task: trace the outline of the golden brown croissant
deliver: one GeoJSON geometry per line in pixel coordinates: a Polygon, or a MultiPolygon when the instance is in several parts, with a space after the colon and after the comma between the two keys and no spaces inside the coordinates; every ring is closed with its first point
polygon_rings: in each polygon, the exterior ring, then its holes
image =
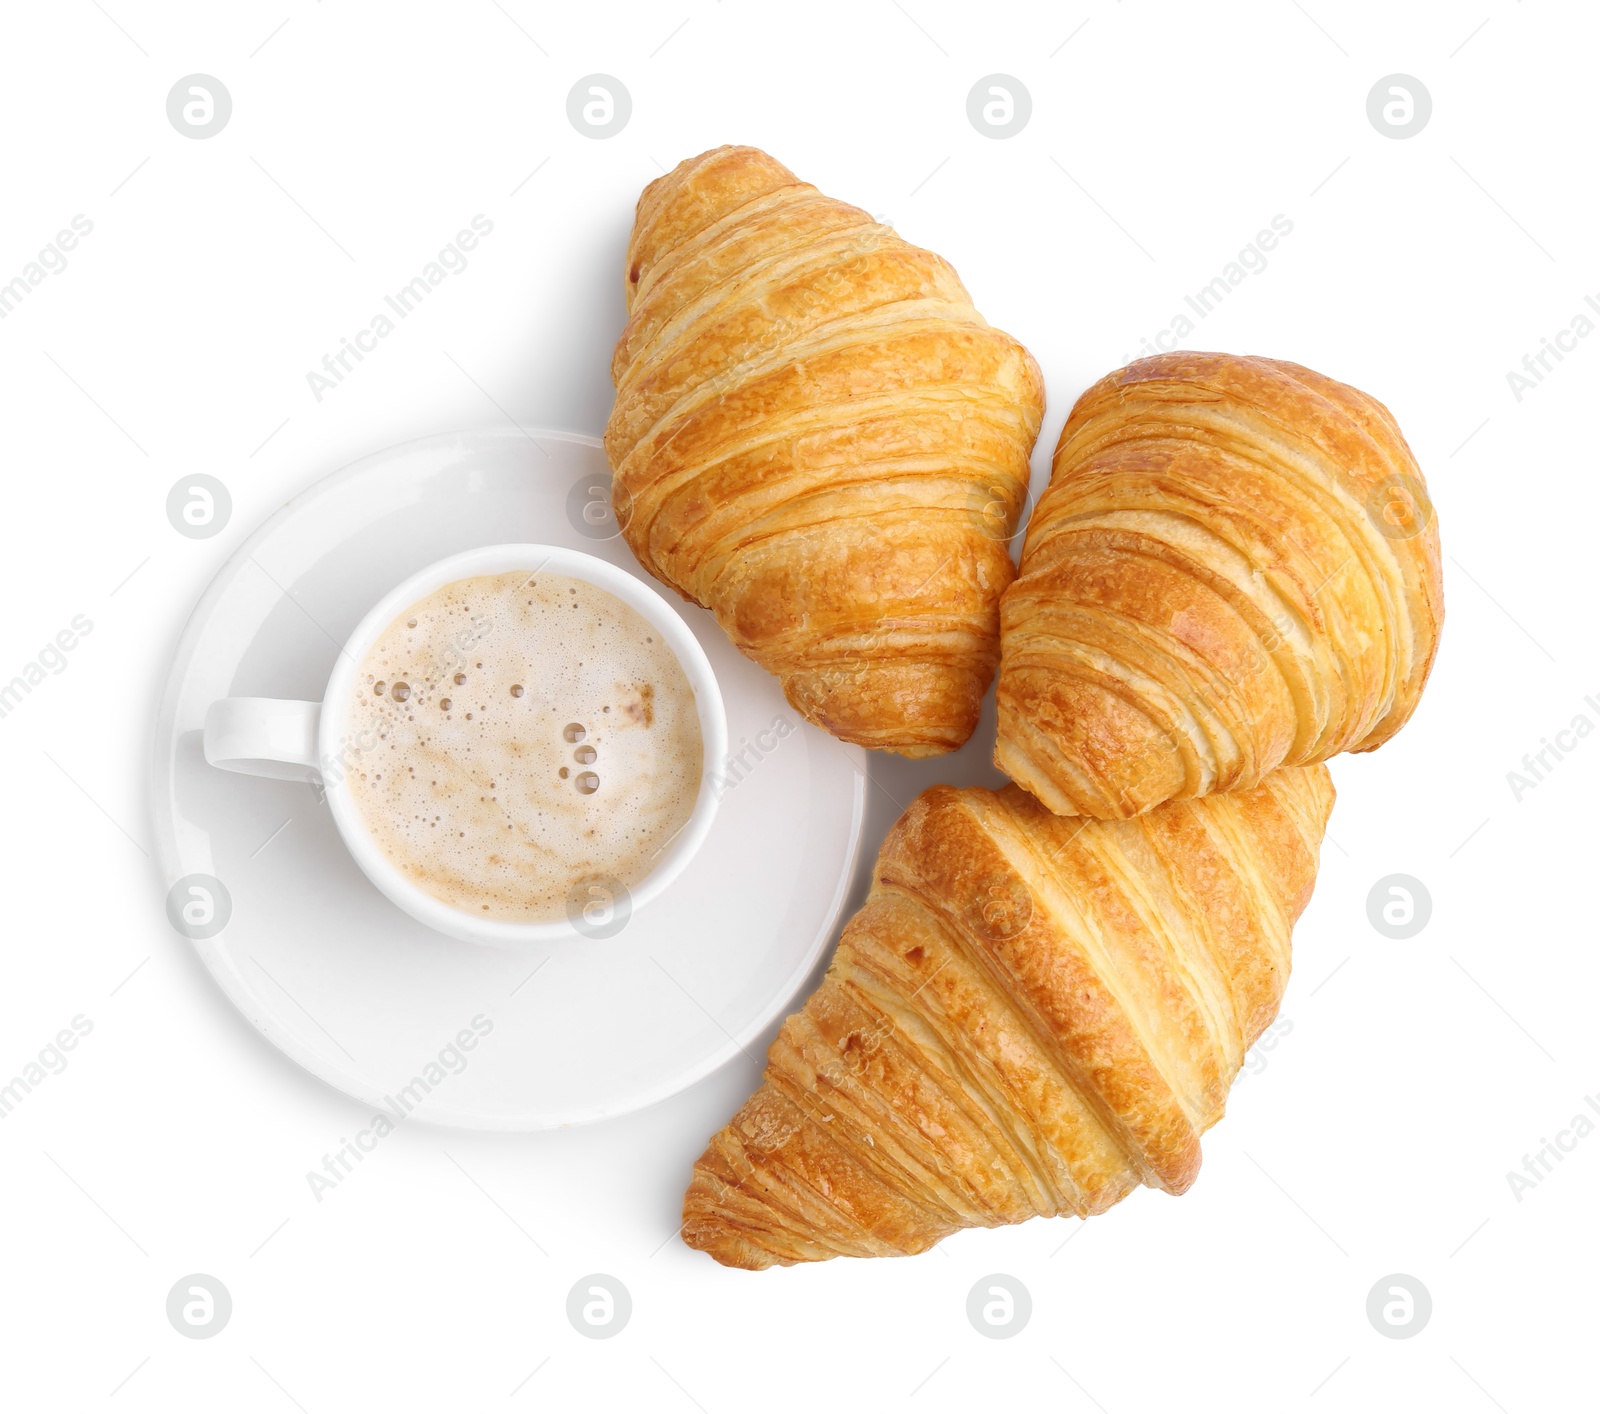
{"type": "Polygon", "coordinates": [[[880,1256],[919,1253],[956,1229],[1105,1210],[1141,1183],[1181,1194],[1197,1176],[1200,1134],[1217,1120],[1246,1050],[1275,1015],[1289,972],[1291,926],[1309,899],[1333,791],[1325,766],[1276,771],[1258,788],[1171,804],[1130,821],[1075,821],[1053,815],[1016,785],[999,792],[936,786],[916,800],[884,841],[868,900],[846,928],[824,982],[771,1046],[763,1085],[697,1161],[684,1204],[683,1240],[728,1265],[753,1269],[843,1255],[880,1256]]]}
{"type": "Polygon", "coordinates": [[[1082,395],[1060,435],[1050,483],[1029,524],[1019,575],[1003,599],[996,764],[1056,812],[1122,819],[1169,799],[1252,786],[1273,769],[1379,747],[1415,709],[1435,654],[1443,611],[1437,528],[1420,471],[1388,409],[1361,392],[1294,364],[1221,354],[1176,353],[1141,360],[1102,379],[1082,395]]]}
{"type": "Polygon", "coordinates": [[[998,599],[1014,574],[1007,547],[1025,498],[1031,452],[1042,413],[1042,378],[1025,348],[981,319],[952,268],[853,207],[826,197],[756,148],[723,147],[688,160],[643,190],[627,255],[628,322],[612,362],[617,397],[604,440],[614,474],[613,502],[628,543],[648,571],[713,612],[739,649],[780,677],[788,699],[803,715],[845,740],[917,757],[953,750],[969,738],[998,659],[998,599]]]}

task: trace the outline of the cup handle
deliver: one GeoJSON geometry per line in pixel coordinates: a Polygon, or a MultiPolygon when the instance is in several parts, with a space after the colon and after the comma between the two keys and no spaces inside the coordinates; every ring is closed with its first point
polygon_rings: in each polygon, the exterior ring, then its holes
{"type": "Polygon", "coordinates": [[[317,750],[322,704],[270,698],[235,697],[214,701],[206,712],[203,737],[206,762],[223,770],[276,779],[322,783],[317,750]]]}

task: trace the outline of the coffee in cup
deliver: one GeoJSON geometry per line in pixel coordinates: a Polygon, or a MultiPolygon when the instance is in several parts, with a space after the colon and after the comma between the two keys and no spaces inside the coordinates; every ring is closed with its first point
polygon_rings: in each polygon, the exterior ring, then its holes
{"type": "Polygon", "coordinates": [[[591,582],[556,573],[520,570],[449,581],[400,612],[370,644],[353,678],[344,724],[346,787],[362,824],[391,864],[412,885],[451,907],[486,920],[528,924],[565,917],[575,891],[596,878],[629,890],[645,878],[693,814],[702,779],[703,748],[694,691],[677,657],[653,624],[622,600],[591,582]]]}

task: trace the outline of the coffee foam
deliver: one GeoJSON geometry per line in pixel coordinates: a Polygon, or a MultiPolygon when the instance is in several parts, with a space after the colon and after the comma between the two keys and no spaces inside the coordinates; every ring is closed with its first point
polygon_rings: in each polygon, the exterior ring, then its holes
{"type": "Polygon", "coordinates": [[[410,882],[456,909],[487,919],[531,923],[566,917],[572,892],[592,880],[636,888],[693,813],[701,778],[702,744],[693,689],[675,656],[649,622],[614,595],[571,576],[518,572],[464,579],[443,587],[400,614],[366,652],[346,711],[347,785],[364,825],[390,861],[410,882]]]}

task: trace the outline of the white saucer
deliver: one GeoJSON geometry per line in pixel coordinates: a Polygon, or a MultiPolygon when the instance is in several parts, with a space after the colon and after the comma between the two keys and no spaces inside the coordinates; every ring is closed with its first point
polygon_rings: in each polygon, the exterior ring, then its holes
{"type": "Polygon", "coordinates": [[[224,773],[204,763],[200,732],[208,704],[230,694],[320,698],[339,647],[370,605],[422,565],[473,546],[510,540],[542,541],[588,551],[644,578],[604,507],[610,472],[597,440],[568,434],[508,430],[437,436],[371,455],[294,497],[243,544],[206,591],[183,633],[158,712],[150,792],[159,857],[169,887],[196,874],[220,879],[232,907],[220,932],[194,941],[202,961],[248,1020],[300,1065],[352,1096],[406,1117],[480,1130],[525,1131],[595,1121],[636,1110],[682,1090],[749,1045],[789,1003],[835,935],[862,843],[866,757],[800,720],[769,675],[735,652],[710,615],[663,590],[703,645],[724,692],[733,751],[747,750],[705,845],[668,892],[635,914],[617,936],[510,951],[453,941],[410,919],[369,884],[343,846],[314,787],[224,773]]]}

